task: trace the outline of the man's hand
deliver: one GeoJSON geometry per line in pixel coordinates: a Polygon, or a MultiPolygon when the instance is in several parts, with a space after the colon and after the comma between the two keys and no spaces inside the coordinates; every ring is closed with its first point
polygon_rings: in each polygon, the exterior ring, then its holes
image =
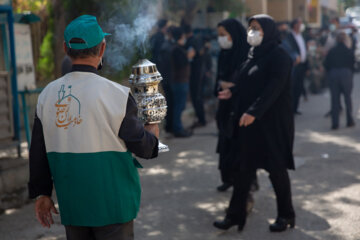
{"type": "Polygon", "coordinates": [[[223,90],[228,89],[234,86],[235,86],[235,84],[231,82],[224,81],[220,81],[219,84],[220,86],[223,90]]]}
{"type": "Polygon", "coordinates": [[[42,225],[44,227],[46,227],[50,228],[51,224],[55,224],[54,223],[52,216],[52,213],[57,214],[59,213],[55,207],[53,202],[49,196],[42,196],[36,200],[35,205],[35,210],[36,216],[38,220],[42,225]]]}
{"type": "Polygon", "coordinates": [[[232,93],[229,89],[225,89],[225,90],[218,92],[218,99],[223,100],[227,100],[231,98],[232,97],[232,93]]]}
{"type": "Polygon", "coordinates": [[[145,130],[146,130],[154,135],[158,138],[159,138],[159,128],[158,124],[149,124],[144,126],[145,130]]]}
{"type": "Polygon", "coordinates": [[[297,57],[295,60],[294,65],[297,65],[301,63],[301,58],[302,57],[298,56],[297,57]]]}
{"type": "Polygon", "coordinates": [[[249,126],[250,125],[255,121],[255,117],[249,114],[245,113],[244,113],[240,119],[239,124],[240,127],[244,126],[245,127],[249,126]]]}
{"type": "Polygon", "coordinates": [[[196,55],[196,51],[192,48],[193,49],[189,49],[187,53],[188,60],[192,60],[195,56],[196,55]]]}

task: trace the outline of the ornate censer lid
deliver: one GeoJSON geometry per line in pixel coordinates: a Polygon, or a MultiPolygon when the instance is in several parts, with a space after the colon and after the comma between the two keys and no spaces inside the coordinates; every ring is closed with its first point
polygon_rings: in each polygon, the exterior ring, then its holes
{"type": "Polygon", "coordinates": [[[132,68],[132,73],[130,76],[129,80],[130,84],[135,85],[141,86],[142,85],[147,85],[151,84],[158,83],[163,79],[161,75],[158,71],[156,65],[150,61],[146,59],[140,59],[132,68]]]}

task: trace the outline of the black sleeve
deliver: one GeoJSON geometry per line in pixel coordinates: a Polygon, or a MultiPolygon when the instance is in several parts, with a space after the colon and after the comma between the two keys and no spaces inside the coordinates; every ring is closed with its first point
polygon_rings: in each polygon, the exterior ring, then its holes
{"type": "Polygon", "coordinates": [[[129,94],[127,105],[126,114],[121,125],[118,136],[124,141],[129,151],[133,153],[137,156],[143,158],[148,159],[157,157],[158,153],[158,139],[152,134],[144,129],[143,123],[141,121],[138,117],[138,110],[136,104],[135,99],[129,94]]]}
{"type": "Polygon", "coordinates": [[[355,61],[356,63],[355,59],[355,55],[353,51],[351,51],[350,54],[350,66],[349,66],[353,73],[354,71],[355,73],[355,61]]]}
{"type": "Polygon", "coordinates": [[[263,90],[261,94],[250,107],[246,112],[251,115],[258,119],[260,119],[279,97],[287,83],[292,66],[291,65],[290,57],[284,55],[279,57],[277,61],[273,61],[269,67],[270,71],[268,75],[267,74],[268,79],[267,84],[263,90]]]}
{"type": "Polygon", "coordinates": [[[330,56],[332,55],[332,51],[330,50],[325,58],[324,62],[323,60],[323,65],[326,71],[329,71],[331,67],[330,64],[330,56]]]}
{"type": "Polygon", "coordinates": [[[29,156],[30,179],[28,184],[29,194],[29,198],[35,198],[40,195],[44,195],[51,196],[53,187],[53,183],[51,174],[49,164],[47,157],[45,144],[43,132],[42,123],[35,113],[34,127],[33,127],[31,143],[29,156]]]}

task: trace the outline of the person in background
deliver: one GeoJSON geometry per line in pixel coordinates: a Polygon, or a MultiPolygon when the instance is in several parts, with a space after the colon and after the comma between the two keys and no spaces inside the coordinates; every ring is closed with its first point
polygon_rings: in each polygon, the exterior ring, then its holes
{"type": "MultiPolygon", "coordinates": [[[[246,31],[240,22],[235,19],[226,19],[219,23],[217,28],[218,34],[218,40],[221,50],[218,59],[217,75],[215,89],[215,95],[217,96],[219,91],[222,91],[234,86],[235,76],[242,63],[247,59],[247,55],[250,47],[246,40],[246,31]]],[[[229,123],[235,107],[235,105],[232,99],[227,99],[225,100],[219,100],[219,102],[216,116],[216,120],[219,133],[217,147],[216,151],[219,155],[219,167],[222,184],[216,188],[219,191],[225,191],[233,185],[233,148],[236,144],[233,139],[233,132],[231,128],[229,131],[229,126],[236,123],[229,123]]]]}
{"type": "Polygon", "coordinates": [[[186,51],[194,51],[195,53],[194,57],[190,61],[191,68],[190,77],[190,95],[197,119],[192,126],[192,128],[201,127],[206,125],[206,120],[204,106],[204,97],[202,93],[203,89],[202,90],[203,82],[204,68],[203,59],[202,55],[203,49],[200,39],[194,36],[192,28],[189,24],[183,24],[184,33],[186,34],[186,39],[187,39],[185,47],[186,51]]]}
{"type": "MultiPolygon", "coordinates": [[[[330,49],[332,49],[336,44],[336,38],[338,34],[342,32],[341,30],[340,21],[338,17],[333,17],[330,21],[328,28],[329,29],[324,46],[323,47],[323,54],[325,59],[330,49]]],[[[350,37],[346,34],[345,46],[349,48],[353,47],[352,46],[352,41],[350,37]]],[[[326,117],[324,118],[330,117],[332,116],[331,109],[324,115],[326,117]]],[[[342,112],[343,106],[342,108],[341,100],[340,102],[340,112],[342,112]]],[[[329,80],[327,75],[326,77],[326,81],[329,86],[329,80]]]]}
{"type": "Polygon", "coordinates": [[[330,87],[331,97],[331,113],[332,125],[331,129],[335,130],[339,128],[340,97],[342,95],[344,95],[345,104],[346,108],[347,127],[351,127],[355,126],[355,124],[352,113],[352,103],[351,94],[353,86],[354,58],[354,52],[345,45],[347,37],[345,33],[339,33],[337,36],[337,44],[329,51],[327,56],[324,62],[324,66],[327,72],[330,87]]]}
{"type": "Polygon", "coordinates": [[[165,131],[172,134],[173,128],[173,95],[171,87],[171,81],[173,72],[172,65],[171,60],[172,62],[172,52],[174,45],[175,47],[175,42],[172,33],[174,26],[169,26],[167,32],[167,36],[160,50],[159,57],[159,62],[157,66],[158,70],[164,79],[161,82],[164,92],[165,97],[167,102],[167,113],[165,119],[165,131]]]}
{"type": "Polygon", "coordinates": [[[214,86],[213,61],[211,53],[211,38],[209,37],[205,37],[203,41],[204,41],[203,56],[204,71],[203,78],[203,82],[202,89],[203,89],[202,93],[205,98],[208,98],[213,96],[214,89],[213,88],[214,86]]]}
{"type": "Polygon", "coordinates": [[[336,17],[332,19],[331,19],[329,27],[328,25],[328,30],[329,30],[327,34],[325,43],[323,48],[325,57],[327,55],[328,51],[336,45],[336,35],[339,33],[340,29],[340,24],[339,19],[340,18],[336,17]]]}
{"type": "Polygon", "coordinates": [[[47,85],[39,96],[33,129],[29,158],[30,171],[29,190],[29,198],[36,198],[35,211],[38,221],[45,227],[50,227],[54,222],[51,213],[58,213],[51,198],[54,183],[60,211],[61,222],[65,227],[67,239],[72,240],[104,239],[133,240],[134,236],[133,224],[139,210],[141,190],[137,168],[142,166],[131,154],[148,159],[158,156],[158,144],[159,128],[157,124],[152,124],[144,126],[137,116],[138,111],[135,100],[130,93],[130,89],[100,76],[97,70],[101,64],[106,47],[105,36],[95,17],[88,15],[82,15],[71,22],[66,28],[64,34],[64,49],[72,61],[72,68],[71,72],[47,85]]]}
{"type": "Polygon", "coordinates": [[[168,20],[166,19],[159,19],[157,23],[157,32],[151,36],[150,40],[150,44],[151,52],[152,56],[151,61],[157,65],[159,62],[159,57],[161,49],[162,46],[165,40],[165,36],[167,31],[168,20]]]}
{"type": "Polygon", "coordinates": [[[235,115],[238,124],[237,133],[236,164],[233,169],[237,171],[234,182],[234,188],[225,220],[213,222],[216,228],[225,230],[237,225],[239,231],[243,230],[246,222],[247,212],[247,199],[256,170],[261,167],[267,171],[276,195],[277,211],[276,221],[269,226],[270,231],[275,232],[285,231],[289,226],[293,228],[295,224],[295,213],[292,203],[290,180],[287,169],[295,169],[293,154],[294,128],[294,118],[291,97],[291,78],[292,62],[289,56],[283,48],[279,46],[280,42],[280,36],[273,18],[261,13],[250,18],[247,40],[251,47],[248,59],[241,68],[234,87],[219,92],[219,99],[235,98],[238,104],[235,115]]]}
{"type": "Polygon", "coordinates": [[[305,41],[302,35],[302,28],[303,24],[301,19],[297,18],[290,23],[291,31],[287,37],[284,41],[286,41],[289,48],[286,49],[293,60],[294,67],[292,76],[293,86],[293,106],[294,114],[300,114],[302,113],[298,110],[301,96],[304,91],[304,80],[308,65],[307,60],[307,50],[305,41]]]}
{"type": "Polygon", "coordinates": [[[192,132],[184,129],[181,118],[182,113],[186,106],[186,102],[188,94],[189,89],[190,69],[190,60],[194,58],[195,55],[195,51],[186,51],[184,47],[186,40],[186,36],[181,27],[175,27],[172,31],[172,35],[175,42],[171,55],[172,71],[173,71],[172,76],[171,86],[173,97],[173,128],[172,130],[175,137],[190,137],[192,134],[192,132]]]}
{"type": "Polygon", "coordinates": [[[355,54],[356,50],[358,41],[357,36],[358,32],[357,28],[353,27],[355,28],[352,28],[352,31],[350,36],[352,44],[351,47],[351,49],[355,56],[355,54]]]}
{"type": "Polygon", "coordinates": [[[283,40],[288,36],[289,32],[289,26],[287,21],[279,21],[281,22],[277,22],[277,26],[279,33],[280,31],[280,36],[281,40],[283,40]]]}

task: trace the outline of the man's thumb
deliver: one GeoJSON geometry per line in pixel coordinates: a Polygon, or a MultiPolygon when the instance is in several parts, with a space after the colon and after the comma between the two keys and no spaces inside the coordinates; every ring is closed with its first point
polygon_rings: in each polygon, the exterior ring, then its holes
{"type": "Polygon", "coordinates": [[[56,206],[52,206],[51,209],[51,211],[55,214],[59,214],[59,213],[55,207],[56,206]]]}

